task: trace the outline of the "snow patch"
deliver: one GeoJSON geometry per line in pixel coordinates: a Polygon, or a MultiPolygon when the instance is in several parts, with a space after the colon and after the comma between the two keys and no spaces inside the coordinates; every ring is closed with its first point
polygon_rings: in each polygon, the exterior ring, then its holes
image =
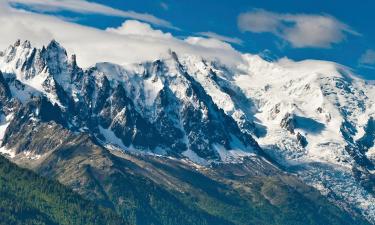
{"type": "Polygon", "coordinates": [[[8,150],[5,146],[1,146],[3,147],[0,147],[0,153],[8,156],[11,158],[14,158],[16,154],[15,153],[13,150],[9,149],[8,150]]]}
{"type": "Polygon", "coordinates": [[[216,144],[214,144],[213,147],[219,154],[221,159],[224,163],[239,163],[243,161],[243,158],[248,157],[254,156],[256,154],[252,153],[243,151],[239,149],[236,149],[228,150],[224,147],[220,145],[216,144]]]}
{"type": "Polygon", "coordinates": [[[100,133],[104,136],[108,144],[109,143],[110,143],[125,150],[126,148],[121,140],[114,134],[112,130],[103,128],[102,126],[99,126],[100,133]]]}
{"type": "Polygon", "coordinates": [[[209,162],[206,160],[200,157],[193,151],[189,149],[185,151],[181,154],[183,155],[191,160],[191,161],[200,165],[204,165],[205,166],[209,165],[209,162]]]}

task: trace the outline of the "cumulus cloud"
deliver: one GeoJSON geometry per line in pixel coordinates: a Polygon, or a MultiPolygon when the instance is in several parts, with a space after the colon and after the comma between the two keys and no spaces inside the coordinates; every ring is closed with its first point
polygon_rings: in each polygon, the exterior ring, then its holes
{"type": "Polygon", "coordinates": [[[373,67],[375,64],[375,50],[369,49],[365,51],[360,58],[359,61],[360,66],[369,67],[373,68],[373,67]]]}
{"type": "Polygon", "coordinates": [[[151,25],[134,20],[126,20],[120,27],[114,28],[107,28],[106,31],[115,33],[123,35],[132,35],[149,37],[156,38],[172,38],[172,35],[169,33],[164,33],[163,31],[155,29],[152,28],[151,25]]]}
{"type": "Polygon", "coordinates": [[[244,42],[240,39],[235,37],[231,37],[225,36],[212,32],[208,31],[209,32],[201,32],[197,33],[197,34],[202,36],[211,38],[215,39],[229,43],[240,45],[244,44],[242,43],[244,42]]]}
{"type": "Polygon", "coordinates": [[[89,13],[105,15],[110,16],[114,16],[138,20],[146,22],[163,27],[174,29],[179,29],[166,20],[164,20],[156,17],[150,14],[139,13],[132,11],[126,11],[117,9],[104,5],[84,0],[4,0],[13,5],[21,5],[38,12],[54,12],[64,10],[80,13],[89,13]]]}
{"type": "Polygon", "coordinates": [[[326,15],[300,14],[283,14],[266,11],[261,9],[258,9],[250,12],[243,13],[238,16],[238,26],[241,31],[245,32],[247,31],[255,33],[263,33],[267,32],[275,35],[290,43],[294,48],[315,47],[329,48],[332,44],[336,44],[342,42],[346,38],[348,34],[355,35],[361,35],[349,26],[341,22],[332,16],[326,15]]]}
{"type": "Polygon", "coordinates": [[[0,14],[1,33],[0,44],[0,49],[4,49],[17,39],[30,40],[35,46],[40,47],[47,44],[54,38],[63,45],[67,50],[71,54],[75,53],[79,64],[85,67],[90,66],[98,62],[111,62],[120,64],[131,63],[154,60],[167,55],[169,50],[173,50],[179,54],[192,54],[202,56],[203,58],[216,59],[231,66],[243,60],[241,54],[232,48],[226,43],[217,40],[202,38],[197,42],[184,40],[174,37],[168,33],[153,29],[150,25],[137,21],[128,21],[116,28],[110,28],[103,30],[74,23],[54,16],[30,12],[2,6],[0,14]]]}

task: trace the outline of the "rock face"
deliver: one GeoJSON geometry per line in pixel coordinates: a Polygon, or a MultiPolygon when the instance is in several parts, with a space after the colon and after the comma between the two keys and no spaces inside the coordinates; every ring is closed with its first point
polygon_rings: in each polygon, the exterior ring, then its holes
{"type": "Polygon", "coordinates": [[[11,93],[8,85],[4,78],[2,73],[1,72],[0,70],[0,102],[4,104],[6,102],[11,98],[11,93]]]}
{"type": "Polygon", "coordinates": [[[208,61],[196,56],[171,54],[156,61],[122,66],[109,63],[99,63],[87,69],[79,68],[75,55],[69,57],[63,47],[55,41],[40,49],[33,48],[29,42],[18,41],[0,54],[0,115],[0,151],[17,161],[32,166],[37,161],[46,157],[60,146],[58,135],[48,139],[50,128],[57,129],[65,139],[87,138],[96,146],[128,152],[152,154],[190,160],[206,167],[211,163],[222,163],[237,164],[255,155],[266,158],[301,177],[305,182],[317,188],[331,200],[344,209],[354,213],[359,212],[371,222],[375,222],[374,171],[375,150],[374,141],[375,87],[350,75],[346,69],[333,63],[317,61],[291,62],[287,60],[276,62],[268,62],[257,56],[243,55],[244,62],[236,68],[229,68],[215,61],[208,61]]]}
{"type": "Polygon", "coordinates": [[[294,116],[289,113],[286,113],[284,117],[282,119],[280,123],[280,126],[288,131],[292,134],[294,134],[295,125],[295,121],[293,117],[294,116]]]}

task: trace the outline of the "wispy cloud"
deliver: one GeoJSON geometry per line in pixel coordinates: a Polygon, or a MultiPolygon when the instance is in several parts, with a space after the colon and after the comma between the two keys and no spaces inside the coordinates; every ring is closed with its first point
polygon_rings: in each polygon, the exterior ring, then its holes
{"type": "Polygon", "coordinates": [[[111,28],[104,30],[78,24],[71,21],[67,21],[52,15],[19,10],[9,7],[0,0],[0,21],[1,27],[0,50],[3,50],[17,39],[30,40],[34,46],[40,47],[55,39],[67,48],[68,52],[77,54],[78,63],[82,66],[90,66],[98,62],[111,62],[120,64],[129,63],[138,63],[144,61],[155,60],[168,54],[168,50],[172,50],[180,54],[186,54],[197,55],[207,59],[217,59],[228,65],[234,65],[242,60],[242,55],[228,44],[211,38],[189,39],[180,39],[168,33],[155,29],[148,24],[137,21],[127,21],[119,27],[111,28]]]}
{"type": "Polygon", "coordinates": [[[225,36],[212,32],[208,31],[209,32],[201,32],[197,33],[197,34],[202,36],[216,39],[222,41],[234,44],[241,45],[243,44],[243,41],[240,39],[235,37],[231,37],[225,36]]]}
{"type": "Polygon", "coordinates": [[[284,14],[276,13],[260,9],[240,14],[238,18],[238,26],[241,31],[245,32],[247,31],[255,33],[263,33],[267,32],[275,35],[290,43],[294,48],[315,47],[328,48],[335,44],[342,42],[346,38],[348,34],[355,35],[360,35],[360,34],[347,25],[341,22],[335,18],[329,15],[303,14],[284,14]]]}
{"type": "Polygon", "coordinates": [[[367,49],[361,56],[358,62],[359,62],[359,66],[361,67],[373,69],[375,68],[375,50],[369,49],[367,49]]]}
{"type": "Polygon", "coordinates": [[[161,19],[150,14],[143,13],[139,13],[132,11],[126,11],[118,9],[113,8],[105,5],[87,1],[85,0],[4,0],[6,1],[14,6],[18,5],[26,7],[35,11],[42,12],[52,12],[64,10],[80,13],[86,14],[87,13],[97,14],[127,18],[134,19],[150,23],[155,25],[172,29],[179,29],[168,21],[161,19]]]}
{"type": "Polygon", "coordinates": [[[169,5],[167,3],[163,2],[160,3],[161,8],[165,10],[169,10],[169,5]]]}

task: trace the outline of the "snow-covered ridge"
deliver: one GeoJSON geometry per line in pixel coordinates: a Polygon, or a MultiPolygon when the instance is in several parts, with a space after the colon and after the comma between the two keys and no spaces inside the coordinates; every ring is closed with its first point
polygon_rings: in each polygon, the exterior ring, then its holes
{"type": "Polygon", "coordinates": [[[352,75],[348,69],[331,62],[308,60],[300,62],[292,62],[288,60],[281,60],[276,63],[266,62],[258,57],[247,55],[246,57],[249,64],[246,72],[235,77],[235,82],[257,106],[258,112],[254,115],[261,123],[267,127],[268,133],[263,137],[259,138],[260,142],[266,145],[275,145],[275,134],[281,133],[280,141],[293,136],[290,132],[283,132],[284,128],[280,127],[280,123],[287,113],[292,114],[295,119],[295,133],[299,132],[306,137],[308,143],[304,150],[309,158],[349,166],[346,162],[351,160],[344,149],[348,141],[341,131],[344,120],[355,127],[354,141],[362,137],[369,119],[375,115],[375,87],[352,75]]]}
{"type": "MultiPolygon", "coordinates": [[[[3,52],[0,58],[0,70],[2,70],[14,97],[25,104],[35,96],[46,96],[53,104],[57,104],[62,110],[67,112],[69,117],[67,123],[70,128],[82,131],[94,130],[94,135],[105,141],[105,135],[101,131],[110,129],[117,137],[137,139],[137,135],[146,135],[153,144],[143,150],[154,151],[161,147],[168,149],[175,148],[181,151],[187,151],[194,147],[198,155],[216,159],[220,158],[220,154],[214,150],[213,143],[218,144],[227,149],[243,151],[242,155],[248,154],[259,148],[250,135],[243,134],[234,122],[226,125],[227,131],[220,122],[221,118],[227,121],[232,119],[223,113],[217,110],[217,106],[207,94],[200,89],[201,85],[194,80],[176,54],[171,52],[167,58],[153,62],[147,62],[122,66],[109,63],[99,63],[87,70],[83,70],[77,66],[74,55],[69,58],[65,50],[56,41],[52,41],[48,46],[41,49],[32,48],[28,41],[22,42],[18,41],[3,52]],[[139,129],[145,126],[155,126],[156,130],[164,128],[172,129],[168,137],[163,131],[148,130],[149,134],[142,134],[139,129]],[[104,117],[98,126],[95,121],[86,120],[85,115],[89,117],[104,117]],[[118,127],[131,125],[131,137],[118,127]],[[199,119],[202,124],[206,123],[206,126],[196,126],[199,119]],[[109,116],[111,121],[108,125],[105,119],[109,116]],[[241,149],[238,149],[238,142],[242,142],[241,149]],[[134,124],[131,120],[142,121],[134,124]],[[174,137],[178,140],[166,140],[174,137]],[[162,145],[156,143],[156,138],[162,145]],[[162,143],[163,138],[166,143],[162,143]]],[[[147,145],[140,140],[140,145],[147,145]]],[[[131,140],[126,146],[133,144],[131,140]]]]}
{"type": "MultiPolygon", "coordinates": [[[[300,175],[306,182],[317,187],[324,193],[331,193],[354,208],[358,208],[368,219],[375,221],[374,176],[374,148],[375,86],[353,75],[350,69],[332,62],[308,60],[298,62],[282,59],[276,62],[269,62],[256,55],[245,54],[237,66],[229,68],[219,62],[206,60],[199,56],[171,54],[154,62],[120,65],[109,63],[99,63],[85,70],[78,67],[74,56],[69,58],[64,48],[54,41],[43,49],[33,49],[30,43],[17,41],[0,55],[0,69],[4,74],[13,96],[24,103],[36,95],[42,95],[60,107],[66,116],[68,126],[78,132],[91,131],[99,140],[126,150],[138,150],[164,154],[173,153],[204,165],[212,161],[236,162],[247,155],[258,154],[258,143],[263,151],[288,168],[300,175]],[[144,146],[144,139],[151,143],[144,146]],[[86,121],[84,117],[95,118],[86,121]]],[[[2,120],[1,127],[5,128],[10,120],[2,120]]]]}
{"type": "Polygon", "coordinates": [[[307,182],[317,187],[323,187],[324,190],[359,206],[373,222],[375,210],[374,187],[374,158],[368,158],[374,145],[374,130],[368,128],[372,126],[375,115],[375,86],[353,75],[349,69],[331,62],[311,60],[296,62],[281,60],[275,63],[266,62],[257,56],[245,55],[249,65],[243,66],[243,72],[235,77],[235,82],[248,97],[252,99],[258,111],[254,116],[265,128],[264,134],[256,139],[263,148],[285,165],[305,169],[297,171],[307,182]],[[359,183],[366,183],[367,191],[362,188],[359,183]],[[361,170],[359,174],[354,171],[361,170]],[[365,178],[361,182],[360,177],[365,178]]]}

